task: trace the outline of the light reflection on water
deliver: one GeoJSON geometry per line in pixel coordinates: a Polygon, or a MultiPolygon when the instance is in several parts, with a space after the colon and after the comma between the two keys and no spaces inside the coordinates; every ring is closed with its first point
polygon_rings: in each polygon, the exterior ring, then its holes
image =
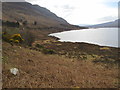
{"type": "Polygon", "coordinates": [[[118,28],[101,28],[97,29],[91,29],[77,30],[67,31],[59,33],[54,33],[49,35],[54,36],[60,38],[59,42],[60,41],[62,41],[69,42],[67,41],[72,42],[84,42],[88,43],[97,44],[103,46],[104,46],[118,47],[118,28]]]}

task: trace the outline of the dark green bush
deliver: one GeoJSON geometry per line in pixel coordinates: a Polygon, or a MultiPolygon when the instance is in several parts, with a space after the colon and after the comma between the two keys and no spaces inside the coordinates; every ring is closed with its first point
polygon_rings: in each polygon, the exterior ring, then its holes
{"type": "Polygon", "coordinates": [[[2,36],[2,40],[6,41],[7,42],[11,42],[9,40],[11,39],[11,35],[7,34],[3,35],[2,36]]]}
{"type": "Polygon", "coordinates": [[[27,20],[26,22],[25,20],[22,24],[25,26],[28,24],[27,20]]]}
{"type": "Polygon", "coordinates": [[[41,51],[45,54],[56,54],[56,52],[54,50],[50,49],[44,49],[41,51]]]}
{"type": "Polygon", "coordinates": [[[37,44],[34,46],[41,49],[45,47],[39,44],[37,44]]]}
{"type": "Polygon", "coordinates": [[[6,21],[2,21],[2,25],[4,26],[13,27],[19,27],[20,26],[19,22],[14,22],[6,21]]]}

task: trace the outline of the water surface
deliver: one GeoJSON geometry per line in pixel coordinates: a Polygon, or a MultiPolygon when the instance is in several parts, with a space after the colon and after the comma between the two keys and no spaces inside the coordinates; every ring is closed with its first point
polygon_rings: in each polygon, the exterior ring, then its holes
{"type": "Polygon", "coordinates": [[[103,46],[105,46],[118,47],[118,28],[100,28],[98,29],[90,29],[76,30],[68,31],[57,33],[50,34],[50,36],[54,36],[60,38],[59,42],[60,41],[69,42],[83,42],[88,43],[95,44],[103,46]]]}

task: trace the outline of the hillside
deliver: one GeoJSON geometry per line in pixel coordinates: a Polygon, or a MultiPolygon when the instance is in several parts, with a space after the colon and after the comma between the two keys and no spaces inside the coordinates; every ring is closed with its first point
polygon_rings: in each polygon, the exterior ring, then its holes
{"type": "MultiPolygon", "coordinates": [[[[15,46],[12,46],[8,43],[3,42],[4,45],[3,46],[4,51],[3,52],[4,59],[3,60],[3,88],[116,88],[118,84],[117,85],[118,75],[118,70],[116,65],[116,68],[112,66],[110,67],[105,67],[101,65],[95,64],[89,59],[90,60],[83,60],[79,59],[79,60],[71,58],[62,57],[58,55],[50,55],[44,54],[38,51],[31,49],[19,46],[13,45],[15,46]],[[19,75],[14,76],[8,71],[12,68],[14,68],[15,67],[19,69],[19,75]]],[[[109,52],[111,51],[106,51],[109,52]]]]}
{"type": "Polygon", "coordinates": [[[35,26],[37,28],[54,28],[52,27],[57,28],[64,28],[69,29],[67,28],[71,29],[69,28],[73,29],[74,28],[78,28],[80,27],[71,25],[65,20],[59,17],[47,9],[39,6],[37,5],[33,5],[27,2],[5,2],[2,4],[3,12],[3,20],[8,21],[27,21],[29,23],[29,27],[34,27],[34,26],[30,26],[33,25],[34,22],[37,22],[37,26],[35,26]]]}
{"type": "Polygon", "coordinates": [[[90,27],[97,28],[108,27],[106,28],[113,27],[118,27],[118,23],[120,19],[117,20],[105,23],[95,25],[87,26],[90,27]]]}

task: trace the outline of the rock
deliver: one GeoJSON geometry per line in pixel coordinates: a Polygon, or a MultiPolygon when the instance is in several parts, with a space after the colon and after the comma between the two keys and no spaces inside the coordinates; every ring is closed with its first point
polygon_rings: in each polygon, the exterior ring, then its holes
{"type": "Polygon", "coordinates": [[[17,75],[19,70],[16,68],[11,68],[10,71],[10,73],[14,74],[12,75],[17,75]]]}

